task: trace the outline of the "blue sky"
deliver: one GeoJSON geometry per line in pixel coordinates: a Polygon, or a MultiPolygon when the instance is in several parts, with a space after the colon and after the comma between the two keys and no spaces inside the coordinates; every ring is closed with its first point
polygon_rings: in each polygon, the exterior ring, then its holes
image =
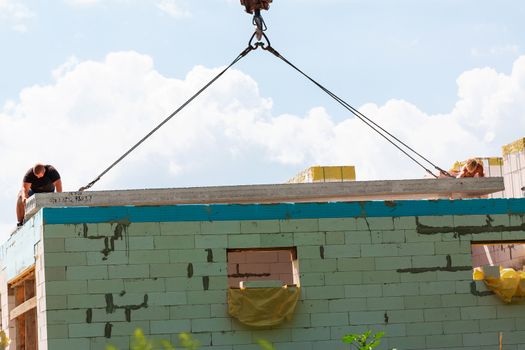
{"type": "MultiPolygon", "coordinates": [[[[14,202],[23,174],[36,160],[56,165],[64,179],[65,190],[76,190],[94,177],[228,63],[245,47],[252,32],[251,18],[236,0],[62,0],[46,1],[0,0],[0,160],[8,169],[0,180],[0,229],[4,232],[14,225],[14,202]]],[[[443,167],[468,156],[499,156],[501,146],[525,135],[525,35],[525,3],[520,1],[456,0],[382,0],[276,0],[264,15],[272,45],[285,57],[443,167]]],[[[358,179],[421,178],[425,173],[354,119],[351,115],[298,74],[266,52],[259,50],[251,53],[184,112],[117,167],[93,189],[168,187],[283,182],[302,169],[315,164],[356,164],[358,179]]]]}

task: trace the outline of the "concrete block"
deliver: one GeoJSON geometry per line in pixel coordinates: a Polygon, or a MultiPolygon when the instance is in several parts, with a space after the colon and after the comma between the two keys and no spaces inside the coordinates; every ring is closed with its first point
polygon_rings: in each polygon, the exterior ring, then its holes
{"type": "MultiPolygon", "coordinates": [[[[197,277],[198,278],[188,278],[185,274],[184,277],[180,277],[164,278],[166,289],[166,291],[182,291],[199,290],[203,290],[203,286],[202,279],[197,277]]],[[[184,274],[185,269],[181,269],[179,274],[184,274]]]]}
{"type": "Polygon", "coordinates": [[[265,234],[260,234],[260,247],[289,247],[294,245],[293,238],[293,233],[269,233],[265,234]]]}
{"type": "Polygon", "coordinates": [[[406,242],[405,231],[403,230],[395,230],[393,231],[380,231],[379,238],[379,242],[377,243],[404,243],[406,242]]]}
{"type": "Polygon", "coordinates": [[[331,272],[336,271],[337,267],[337,259],[326,259],[322,260],[312,259],[300,259],[300,271],[305,273],[326,272],[331,272]]]}
{"type": "MultiPolygon", "coordinates": [[[[309,341],[307,342],[322,340],[330,340],[330,327],[309,327],[307,328],[298,328],[292,329],[292,338],[293,342],[300,342],[309,341]]],[[[287,346],[286,349],[290,349],[287,346]]]]}
{"type": "Polygon", "coordinates": [[[47,321],[48,325],[64,325],[76,323],[80,324],[85,323],[86,319],[86,315],[85,310],[48,310],[46,313],[47,317],[47,321]]]}
{"type": "Polygon", "coordinates": [[[47,338],[50,339],[63,338],[67,338],[69,337],[68,332],[68,328],[67,324],[61,324],[57,325],[48,325],[46,326],[47,334],[47,338]]]}
{"type": "Polygon", "coordinates": [[[406,332],[408,336],[435,335],[443,334],[443,327],[441,322],[423,322],[421,323],[410,323],[406,324],[406,332]]]}
{"type": "Polygon", "coordinates": [[[377,270],[390,270],[412,268],[411,257],[375,257],[375,265],[377,270]]]}
{"type": "Polygon", "coordinates": [[[125,310],[121,309],[122,310],[117,310],[113,313],[107,313],[105,307],[98,308],[91,308],[91,321],[94,323],[118,322],[122,322],[126,321],[125,310]]]}
{"type": "MultiPolygon", "coordinates": [[[[139,266],[150,267],[149,276],[153,278],[176,277],[187,277],[188,273],[188,263],[172,263],[170,264],[161,264],[141,265],[137,265],[139,266]]],[[[145,274],[140,276],[134,276],[129,278],[140,277],[145,277],[145,274]]]]}
{"type": "MultiPolygon", "coordinates": [[[[145,264],[133,264],[129,265],[114,265],[108,266],[109,279],[128,278],[142,278],[150,276],[150,269],[149,271],[150,266],[145,264]]],[[[155,275],[151,277],[156,277],[155,275]]]]}
{"type": "Polygon", "coordinates": [[[104,238],[96,239],[90,239],[82,237],[76,237],[74,238],[68,238],[64,239],[64,251],[71,252],[98,252],[102,251],[105,247],[105,243],[104,238]]]}
{"type": "Polygon", "coordinates": [[[212,263],[202,262],[198,262],[193,264],[194,276],[223,276],[227,275],[227,263],[212,263]]]}
{"type": "Polygon", "coordinates": [[[472,271],[468,270],[469,271],[457,271],[453,272],[447,271],[437,271],[437,276],[438,280],[447,281],[467,281],[470,283],[472,280],[472,271]]]}
{"type": "Polygon", "coordinates": [[[396,310],[405,309],[403,297],[367,297],[367,308],[372,311],[379,310],[396,310]]]}
{"type": "Polygon", "coordinates": [[[85,253],[87,257],[87,265],[93,266],[96,265],[115,265],[128,264],[129,262],[128,252],[123,250],[119,251],[111,251],[104,255],[101,251],[97,252],[89,252],[85,253]]]}
{"type": "Polygon", "coordinates": [[[128,336],[132,334],[138,328],[142,329],[145,334],[150,334],[150,323],[147,321],[133,321],[131,322],[116,322],[112,323],[112,338],[115,336],[128,336]]]}
{"type": "Polygon", "coordinates": [[[72,338],[80,338],[99,337],[104,336],[105,323],[92,323],[90,324],[70,324],[68,327],[69,336],[72,338]]]}
{"type": "Polygon", "coordinates": [[[128,279],[124,280],[125,289],[127,293],[133,293],[162,292],[166,291],[165,280],[156,278],[138,278],[134,279],[128,279]]]}
{"type": "Polygon", "coordinates": [[[386,283],[395,283],[400,282],[400,274],[394,271],[376,271],[372,273],[364,273],[363,276],[363,283],[367,284],[386,283]]]}
{"type": "Polygon", "coordinates": [[[108,279],[108,270],[107,266],[68,266],[66,273],[66,280],[83,280],[104,279],[108,279]]]}
{"type": "Polygon", "coordinates": [[[197,305],[214,303],[217,304],[222,304],[227,302],[226,298],[227,296],[225,291],[207,291],[189,291],[186,293],[188,299],[187,304],[193,304],[197,305]]]}
{"type": "Polygon", "coordinates": [[[420,295],[438,295],[447,294],[451,292],[451,291],[455,291],[455,285],[454,281],[439,281],[435,282],[420,282],[420,295]]]}
{"type": "Polygon", "coordinates": [[[375,262],[375,258],[371,257],[362,258],[364,257],[356,258],[337,258],[337,271],[373,271],[376,269],[375,262]]]}
{"type": "Polygon", "coordinates": [[[46,239],[53,238],[67,238],[78,237],[82,235],[82,229],[83,229],[82,225],[64,224],[59,224],[47,225],[47,223],[44,227],[44,235],[46,239]]]}
{"type": "Polygon", "coordinates": [[[228,235],[227,248],[261,248],[261,234],[244,234],[240,235],[228,235]]]}
{"type": "Polygon", "coordinates": [[[352,244],[356,245],[361,244],[370,244],[372,243],[371,236],[371,232],[367,230],[361,230],[359,231],[351,231],[345,232],[345,243],[348,245],[352,244]]]}
{"type": "Polygon", "coordinates": [[[188,303],[188,299],[187,293],[183,292],[154,292],[152,293],[148,293],[149,298],[148,299],[148,305],[155,306],[160,306],[183,305],[188,303]]]}
{"type": "Polygon", "coordinates": [[[390,296],[405,296],[410,297],[419,295],[419,284],[415,282],[408,283],[392,283],[386,284],[382,286],[382,292],[385,297],[390,296]]]}
{"type": "Polygon", "coordinates": [[[345,293],[345,297],[350,298],[357,298],[378,297],[382,297],[382,288],[381,284],[361,284],[359,285],[350,285],[344,286],[345,293]]]}
{"type": "Polygon", "coordinates": [[[191,329],[191,320],[152,320],[150,323],[151,334],[168,334],[185,332],[189,332],[191,329]]]}
{"type": "Polygon", "coordinates": [[[329,300],[329,305],[328,310],[331,312],[354,311],[367,311],[366,298],[362,297],[355,296],[350,298],[329,300]]]}
{"type": "Polygon", "coordinates": [[[438,242],[442,241],[442,234],[423,234],[419,233],[416,229],[406,229],[408,230],[404,230],[406,243],[425,243],[438,242]]]}
{"type": "Polygon", "coordinates": [[[85,253],[55,253],[51,252],[45,254],[45,267],[72,266],[81,266],[87,264],[87,258],[85,253]]]}
{"type": "Polygon", "coordinates": [[[87,281],[50,281],[46,283],[46,295],[63,295],[80,294],[84,294],[87,289],[87,281]]]}
{"type": "Polygon", "coordinates": [[[322,259],[321,252],[323,251],[326,255],[325,249],[324,247],[318,246],[298,246],[297,249],[297,256],[300,262],[300,264],[303,264],[303,260],[306,259],[322,259]]]}
{"type": "Polygon", "coordinates": [[[509,332],[505,332],[504,335],[504,342],[509,345],[514,344],[522,345],[525,344],[525,332],[523,331],[513,331],[509,332]]]}
{"type": "Polygon", "coordinates": [[[281,342],[290,342],[292,339],[292,330],[290,329],[276,328],[278,329],[256,329],[252,330],[252,340],[264,339],[272,343],[281,342]]]}
{"type": "Polygon", "coordinates": [[[150,250],[155,249],[154,241],[154,237],[150,236],[151,237],[143,237],[137,236],[139,237],[129,237],[128,240],[129,249],[132,250],[150,250]]]}
{"type": "Polygon", "coordinates": [[[340,258],[357,257],[361,257],[361,250],[360,246],[356,244],[350,245],[328,245],[324,247],[324,253],[325,259],[332,258],[340,258]]]}
{"type": "Polygon", "coordinates": [[[101,308],[106,306],[105,295],[103,294],[80,294],[76,295],[67,295],[67,307],[71,309],[74,308],[101,308]]]}
{"type": "Polygon", "coordinates": [[[466,254],[470,254],[471,250],[469,242],[465,242],[457,240],[458,241],[438,242],[435,243],[435,253],[439,255],[447,255],[462,254],[460,253],[466,254]]]}
{"type": "MultiPolygon", "coordinates": [[[[467,307],[461,307],[461,319],[466,320],[491,319],[496,318],[497,307],[493,306],[471,306],[467,307]]],[[[498,317],[502,317],[499,314],[498,317]]]]}
{"type": "Polygon", "coordinates": [[[138,251],[129,251],[129,264],[153,264],[170,263],[170,258],[169,251],[163,250],[142,250],[138,251]]]}
{"type": "Polygon", "coordinates": [[[231,331],[232,329],[231,318],[208,318],[204,319],[191,319],[191,332],[200,332],[209,331],[214,332],[231,331]]]}
{"type": "Polygon", "coordinates": [[[329,308],[329,300],[299,300],[296,306],[295,313],[298,314],[311,314],[326,313],[329,308]]]}
{"type": "Polygon", "coordinates": [[[384,323],[384,311],[350,311],[349,314],[349,318],[350,324],[357,324],[364,325],[379,324],[384,323]]]}
{"type": "Polygon", "coordinates": [[[65,250],[65,238],[45,238],[44,241],[44,249],[46,253],[55,252],[64,252],[65,250]]]}
{"type": "Polygon", "coordinates": [[[347,325],[349,324],[349,318],[347,312],[332,313],[328,313],[316,313],[311,315],[311,323],[312,327],[338,326],[347,325]]]}
{"type": "Polygon", "coordinates": [[[450,307],[473,306],[477,304],[479,298],[469,293],[470,294],[455,294],[441,295],[441,302],[444,307],[450,307]]]}
{"type": "Polygon", "coordinates": [[[118,349],[130,349],[130,336],[112,336],[110,340],[104,337],[90,338],[90,346],[91,344],[90,350],[96,350],[105,349],[108,344],[114,346],[118,349]]]}
{"type": "Polygon", "coordinates": [[[324,286],[324,273],[314,272],[310,273],[301,273],[300,277],[301,285],[302,287],[319,286],[324,286]]]}
{"type": "MultiPolygon", "coordinates": [[[[202,249],[178,249],[169,251],[170,257],[170,263],[183,263],[196,262],[198,261],[203,262],[207,261],[208,254],[206,250],[201,248],[202,249]]],[[[214,261],[217,251],[222,251],[222,249],[213,249],[214,261]]]]}
{"type": "Polygon", "coordinates": [[[459,334],[449,334],[447,335],[432,335],[426,336],[426,341],[427,347],[431,348],[440,347],[463,347],[463,337],[459,334]]]}
{"type": "MultiPolygon", "coordinates": [[[[228,278],[226,274],[222,274],[224,275],[213,276],[209,276],[209,290],[226,290],[228,287],[228,278]]],[[[202,281],[201,283],[201,289],[202,287],[202,281]]]]}
{"type": "Polygon", "coordinates": [[[47,267],[45,270],[45,281],[62,281],[66,280],[66,267],[64,266],[61,266],[57,267],[47,267]]]}
{"type": "Polygon", "coordinates": [[[406,309],[420,309],[435,308],[437,309],[443,306],[440,298],[433,295],[426,296],[412,295],[410,296],[404,296],[404,304],[406,309]]]}
{"type": "Polygon", "coordinates": [[[428,309],[424,309],[424,315],[425,321],[455,321],[460,320],[460,308],[453,308],[455,307],[445,308],[442,307],[437,309],[436,308],[428,309]]]}
{"type": "Polygon", "coordinates": [[[319,231],[319,219],[289,219],[287,220],[279,220],[280,228],[280,232],[315,232],[319,231]]]}
{"type": "Polygon", "coordinates": [[[241,234],[241,221],[205,221],[201,223],[201,234],[226,234],[228,235],[233,234],[241,234]]]}
{"type": "Polygon", "coordinates": [[[416,227],[422,226],[439,227],[453,227],[454,225],[454,217],[451,215],[444,215],[442,216],[419,216],[417,220],[419,225],[419,226],[416,227]]]}
{"type": "Polygon", "coordinates": [[[337,231],[333,231],[325,233],[325,238],[327,246],[328,245],[344,245],[345,243],[345,232],[337,231]]]}
{"type": "MultiPolygon", "coordinates": [[[[525,304],[502,304],[500,300],[500,303],[496,306],[497,318],[523,318],[525,313],[525,304]]],[[[488,306],[489,310],[493,310],[494,306],[488,306]]],[[[490,318],[495,318],[494,316],[490,318]]],[[[493,296],[491,297],[498,298],[493,296]]]]}
{"type": "Polygon", "coordinates": [[[361,256],[366,257],[380,257],[397,256],[399,255],[398,248],[398,244],[361,244],[361,256]]]}
{"type": "MultiPolygon", "coordinates": [[[[212,304],[211,303],[210,308],[211,315],[213,315],[213,317],[226,318],[227,318],[231,317],[228,312],[228,305],[226,304],[212,304]]],[[[232,324],[232,329],[237,330],[239,329],[233,327],[233,322],[232,324]]],[[[203,317],[192,317],[195,318],[205,318],[203,317]]],[[[233,317],[232,320],[233,321],[233,317]]]]}
{"type": "Polygon", "coordinates": [[[324,245],[326,244],[325,235],[324,233],[320,232],[298,232],[293,234],[293,241],[295,245],[324,245]]]}
{"type": "Polygon", "coordinates": [[[414,243],[398,244],[398,256],[430,256],[435,254],[435,250],[434,243],[430,242],[423,242],[419,243],[414,243]]]}
{"type": "MultiPolygon", "coordinates": [[[[203,249],[220,248],[228,248],[228,235],[210,234],[207,235],[201,235],[195,236],[195,247],[203,249]]],[[[181,247],[176,249],[181,249],[181,247]]]]}
{"type": "MultiPolygon", "coordinates": [[[[205,304],[201,305],[178,305],[169,307],[169,319],[189,319],[198,318],[202,319],[211,317],[211,308],[209,304],[205,304]]],[[[215,313],[214,316],[218,316],[215,313]]]]}
{"type": "Polygon", "coordinates": [[[47,343],[48,349],[59,350],[84,349],[90,349],[90,342],[89,338],[69,338],[67,339],[48,339],[47,343]]]}
{"type": "Polygon", "coordinates": [[[201,233],[201,222],[159,222],[159,233],[162,235],[197,235],[201,233]]]}
{"type": "Polygon", "coordinates": [[[394,229],[397,230],[415,230],[416,228],[416,222],[415,217],[395,217],[393,218],[394,222],[394,229]]]}
{"type": "Polygon", "coordinates": [[[414,310],[396,310],[388,311],[389,323],[402,323],[423,322],[424,320],[424,315],[423,310],[419,309],[414,310]]]}
{"type": "Polygon", "coordinates": [[[463,346],[481,346],[492,345],[496,346],[499,345],[499,332],[486,332],[484,333],[478,333],[464,334],[462,335],[463,339],[463,346]]]}
{"type": "Polygon", "coordinates": [[[479,331],[483,333],[485,332],[498,331],[504,332],[517,330],[516,323],[521,322],[514,318],[505,318],[503,319],[484,319],[479,321],[479,331]]]}
{"type": "Polygon", "coordinates": [[[303,288],[303,292],[305,296],[304,299],[330,299],[345,298],[345,287],[341,286],[321,286],[317,287],[313,286],[311,287],[307,287],[303,288]]]}
{"type": "Polygon", "coordinates": [[[91,293],[96,294],[115,293],[119,293],[124,290],[124,283],[122,279],[113,279],[109,280],[88,280],[88,292],[91,293]]]}
{"type": "Polygon", "coordinates": [[[67,296],[65,295],[48,295],[50,294],[46,295],[46,310],[57,310],[66,309],[67,307],[67,296]]]}
{"type": "Polygon", "coordinates": [[[251,221],[245,220],[247,221],[241,221],[241,234],[268,233],[280,233],[280,225],[279,220],[263,220],[251,221]]]}
{"type": "MultiPolygon", "coordinates": [[[[408,336],[402,338],[402,348],[401,346],[397,347],[394,347],[398,345],[397,344],[393,339],[394,344],[393,348],[405,350],[418,350],[425,349],[426,345],[426,341],[425,336],[408,336]]],[[[446,349],[449,350],[459,350],[457,349],[446,349]]]]}
{"type": "Polygon", "coordinates": [[[334,349],[341,345],[341,340],[337,339],[339,340],[320,341],[316,341],[311,343],[312,347],[312,350],[319,350],[334,349]]]}
{"type": "Polygon", "coordinates": [[[358,271],[346,271],[344,272],[326,272],[324,276],[325,285],[343,285],[358,284],[362,283],[362,272],[358,271]]]}
{"type": "Polygon", "coordinates": [[[216,332],[212,333],[212,341],[214,345],[227,345],[248,344],[252,343],[252,331],[229,331],[227,332],[216,332]]]}
{"type": "Polygon", "coordinates": [[[401,282],[426,282],[437,281],[437,272],[433,271],[429,272],[421,273],[402,273],[400,274],[401,282]]]}
{"type": "MultiPolygon", "coordinates": [[[[393,217],[369,217],[367,218],[366,218],[368,223],[367,228],[373,231],[377,230],[378,231],[390,231],[394,230],[394,221],[393,217]]],[[[359,226],[361,218],[358,218],[357,222],[359,226]]],[[[358,230],[361,229],[366,229],[363,227],[359,227],[358,225],[358,230]]]]}
{"type": "Polygon", "coordinates": [[[147,237],[161,235],[161,225],[172,224],[170,223],[148,222],[134,222],[129,224],[127,228],[127,233],[130,237],[139,236],[147,237]]]}
{"type": "Polygon", "coordinates": [[[319,221],[319,231],[326,231],[324,232],[333,231],[356,231],[356,218],[322,218],[317,221],[319,221]]]}
{"type": "Polygon", "coordinates": [[[196,238],[202,236],[188,235],[164,235],[160,236],[152,237],[154,241],[154,249],[158,250],[175,249],[190,249],[195,248],[195,242],[196,238]]]}
{"type": "Polygon", "coordinates": [[[443,322],[443,332],[446,334],[457,334],[474,333],[479,332],[479,320],[462,320],[443,322]]]}

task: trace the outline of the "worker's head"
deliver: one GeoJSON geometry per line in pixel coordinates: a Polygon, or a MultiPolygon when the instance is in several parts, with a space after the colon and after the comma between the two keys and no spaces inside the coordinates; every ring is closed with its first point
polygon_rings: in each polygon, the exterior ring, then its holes
{"type": "Polygon", "coordinates": [[[467,171],[472,172],[474,172],[476,169],[479,163],[475,158],[470,158],[472,159],[468,159],[466,163],[466,167],[467,171]]]}
{"type": "Polygon", "coordinates": [[[45,173],[45,167],[43,164],[39,163],[38,163],[33,166],[33,172],[36,177],[39,178],[43,177],[45,173]]]}

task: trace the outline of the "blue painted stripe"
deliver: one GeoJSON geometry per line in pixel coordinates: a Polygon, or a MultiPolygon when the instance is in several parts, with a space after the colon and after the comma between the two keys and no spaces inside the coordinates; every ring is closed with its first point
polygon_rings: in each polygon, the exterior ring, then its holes
{"type": "Polygon", "coordinates": [[[525,214],[525,199],[473,199],[469,200],[440,200],[344,202],[314,203],[249,204],[243,205],[216,204],[202,205],[142,206],[90,207],[43,208],[43,215],[45,224],[67,224],[111,222],[125,220],[132,222],[158,222],[203,221],[255,220],[361,217],[439,216],[446,215],[468,215],[525,214]]]}

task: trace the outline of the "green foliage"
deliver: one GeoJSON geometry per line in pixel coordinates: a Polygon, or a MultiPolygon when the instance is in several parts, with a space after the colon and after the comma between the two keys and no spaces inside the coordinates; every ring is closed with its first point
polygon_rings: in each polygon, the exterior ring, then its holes
{"type": "Polygon", "coordinates": [[[362,334],[351,334],[345,335],[342,339],[343,342],[352,345],[355,349],[360,350],[371,350],[380,344],[380,339],[384,336],[384,332],[379,332],[372,336],[370,330],[362,334]]]}
{"type": "MultiPolygon", "coordinates": [[[[131,342],[130,350],[178,350],[169,340],[151,340],[146,337],[141,329],[136,329],[131,342]]],[[[192,338],[191,334],[187,333],[179,333],[179,349],[192,350],[197,350],[201,345],[199,341],[192,338]]],[[[260,338],[257,342],[263,350],[276,350],[271,343],[260,338]]],[[[118,350],[114,345],[107,345],[105,350],[118,350]]]]}

